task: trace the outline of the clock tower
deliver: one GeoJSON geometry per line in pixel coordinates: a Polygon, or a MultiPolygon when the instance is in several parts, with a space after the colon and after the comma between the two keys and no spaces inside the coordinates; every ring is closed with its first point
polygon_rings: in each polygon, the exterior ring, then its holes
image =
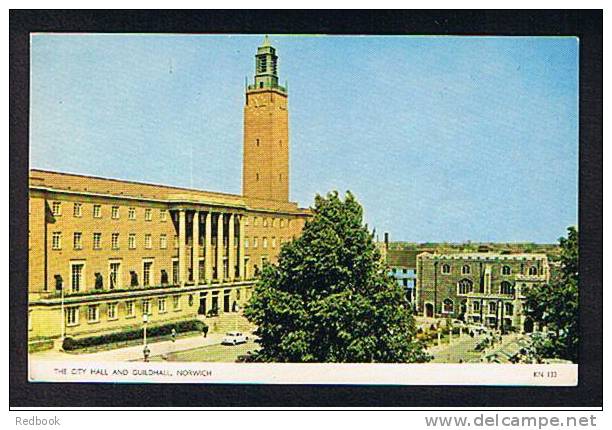
{"type": "Polygon", "coordinates": [[[250,198],[288,202],[289,198],[289,148],[287,100],[288,96],[287,89],[278,84],[278,72],[277,65],[278,59],[275,48],[271,46],[267,35],[255,56],[255,74],[253,84],[247,85],[244,112],[243,173],[243,196],[250,198]]]}

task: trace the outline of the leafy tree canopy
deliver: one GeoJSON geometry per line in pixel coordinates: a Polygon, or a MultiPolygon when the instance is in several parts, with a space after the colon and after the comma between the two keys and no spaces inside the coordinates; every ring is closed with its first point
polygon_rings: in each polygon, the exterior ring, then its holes
{"type": "Polygon", "coordinates": [[[544,358],[559,358],[577,362],[578,358],[579,332],[578,322],[579,316],[578,308],[579,302],[579,294],[578,285],[579,281],[578,262],[578,232],[575,227],[568,227],[568,237],[559,239],[561,251],[559,259],[560,269],[552,271],[551,279],[548,285],[530,288],[527,292],[527,314],[547,329],[547,335],[537,339],[536,346],[537,355],[544,358]]]}
{"type": "Polygon", "coordinates": [[[257,325],[260,347],[257,359],[263,361],[292,362],[423,362],[429,359],[421,344],[415,340],[415,324],[410,305],[402,288],[387,275],[387,269],[368,229],[363,224],[363,209],[349,191],[343,202],[336,191],[324,197],[316,196],[312,219],[307,221],[300,237],[282,247],[277,265],[266,264],[245,313],[248,319],[257,325]]]}

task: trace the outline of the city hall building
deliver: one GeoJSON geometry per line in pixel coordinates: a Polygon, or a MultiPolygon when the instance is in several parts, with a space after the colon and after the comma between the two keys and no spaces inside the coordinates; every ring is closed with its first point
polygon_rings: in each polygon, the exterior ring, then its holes
{"type": "Polygon", "coordinates": [[[523,254],[472,253],[440,254],[425,252],[417,255],[417,274],[416,291],[417,311],[424,316],[432,318],[453,318],[497,328],[514,328],[520,331],[531,332],[533,328],[533,321],[525,317],[523,310],[526,289],[549,282],[549,266],[546,254],[529,253],[523,254]]]}
{"type": "Polygon", "coordinates": [[[282,245],[299,235],[310,212],[289,201],[289,150],[287,89],[278,84],[276,51],[266,38],[256,53],[256,70],[253,84],[247,86],[244,110],[244,125],[242,195],[236,195],[34,169],[29,173],[29,339],[87,335],[142,326],[142,314],[147,314],[151,325],[196,318],[213,310],[220,313],[238,312],[250,297],[255,277],[267,261],[275,262],[282,245]]]}

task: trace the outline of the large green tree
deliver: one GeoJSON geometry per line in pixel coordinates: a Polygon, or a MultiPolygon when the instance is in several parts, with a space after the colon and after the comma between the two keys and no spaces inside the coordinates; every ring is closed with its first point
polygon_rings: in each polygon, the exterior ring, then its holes
{"type": "Polygon", "coordinates": [[[277,265],[266,264],[245,313],[248,319],[257,325],[258,342],[261,347],[255,358],[262,361],[287,362],[423,362],[429,359],[422,346],[415,338],[415,324],[410,305],[402,288],[390,278],[371,234],[363,223],[363,209],[349,191],[343,201],[334,191],[325,197],[316,196],[312,217],[306,224],[300,237],[282,247],[277,265]]]}
{"type": "Polygon", "coordinates": [[[568,236],[559,239],[560,245],[559,270],[552,270],[550,282],[546,285],[530,288],[526,293],[527,307],[527,314],[547,329],[546,335],[538,339],[535,344],[536,354],[541,357],[552,358],[560,358],[577,362],[578,358],[579,334],[579,303],[578,232],[575,227],[568,227],[568,236]]]}

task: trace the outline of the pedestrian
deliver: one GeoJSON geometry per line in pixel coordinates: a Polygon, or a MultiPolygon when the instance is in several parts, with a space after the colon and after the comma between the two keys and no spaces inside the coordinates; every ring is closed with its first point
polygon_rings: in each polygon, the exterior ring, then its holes
{"type": "Polygon", "coordinates": [[[171,332],[171,339],[173,343],[176,341],[176,337],[177,333],[174,327],[171,332]]]}
{"type": "Polygon", "coordinates": [[[204,339],[205,337],[206,339],[207,335],[209,329],[208,325],[205,324],[202,329],[204,339]]]}

